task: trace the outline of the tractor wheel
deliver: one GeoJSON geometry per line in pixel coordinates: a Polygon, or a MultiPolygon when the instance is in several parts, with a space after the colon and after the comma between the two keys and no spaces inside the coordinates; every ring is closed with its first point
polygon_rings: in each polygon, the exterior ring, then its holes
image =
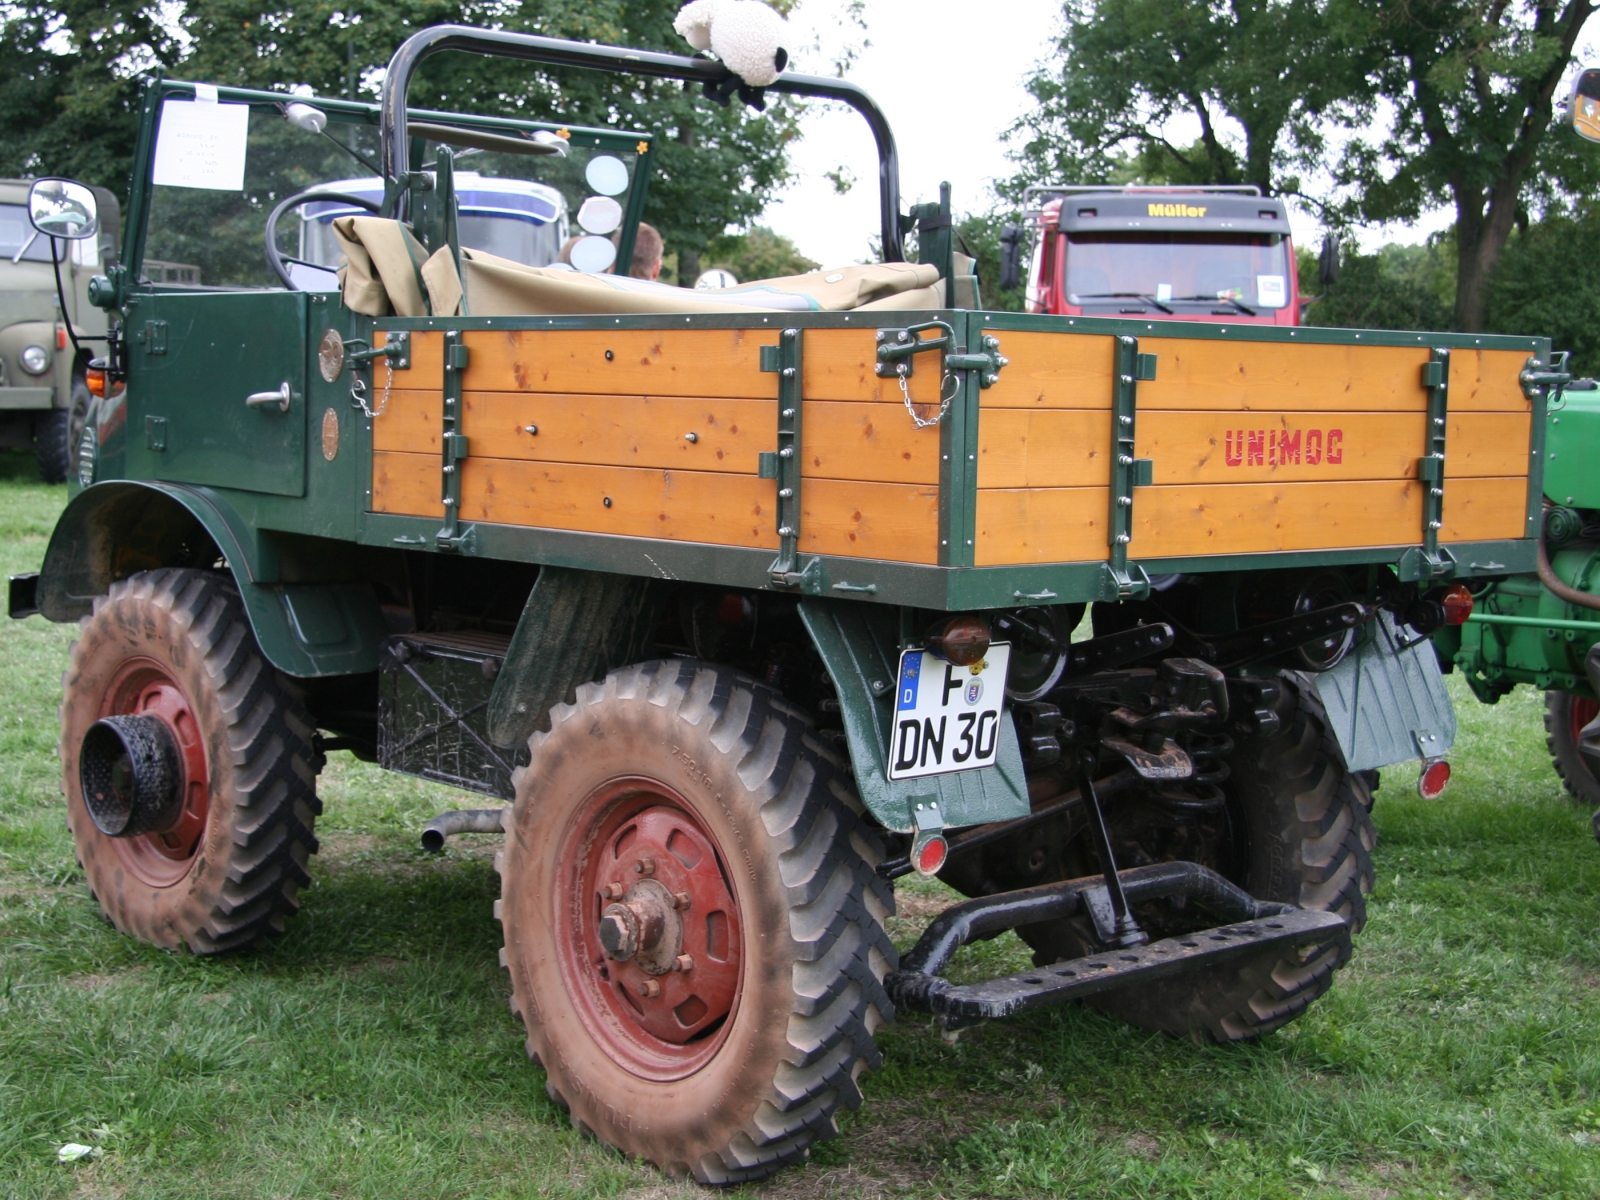
{"type": "Polygon", "coordinates": [[[1600,712],[1600,702],[1561,691],[1546,691],[1544,721],[1547,748],[1556,772],[1572,797],[1592,807],[1600,805],[1600,779],[1579,749],[1579,734],[1600,712]]]}
{"type": "Polygon", "coordinates": [[[721,667],[676,659],[621,668],[552,710],[550,732],[533,734],[501,857],[503,964],[510,972],[513,1009],[526,1024],[528,1053],[545,1068],[550,1096],[568,1108],[573,1124],[626,1152],[705,1183],[731,1184],[760,1179],[806,1156],[812,1143],[835,1133],[834,1113],[860,1103],[857,1077],[881,1062],[872,1034],[894,1012],[880,982],[897,961],[883,924],[893,909],[893,891],[873,870],[882,855],[847,774],[802,718],[769,689],[721,667]]]}
{"type": "Polygon", "coordinates": [[[93,399],[85,381],[74,378],[68,408],[52,409],[38,415],[35,426],[36,457],[43,482],[60,485],[68,480],[76,466],[79,441],[88,418],[93,399]]]}
{"type": "Polygon", "coordinates": [[[263,660],[232,582],[209,572],[161,568],[114,583],[81,624],[64,680],[60,752],[68,820],[90,888],[110,921],[122,932],[157,945],[208,954],[235,948],[282,930],[308,880],[307,862],[318,846],[311,830],[320,806],[315,791],[310,720],[290,684],[263,660]],[[165,747],[165,765],[157,772],[171,803],[141,831],[140,745],[165,747]]]}
{"type": "MultiPolygon", "coordinates": [[[[1376,841],[1365,780],[1348,770],[1309,676],[1284,671],[1275,708],[1281,723],[1276,732],[1240,738],[1224,759],[1230,771],[1222,787],[1228,801],[1207,835],[1194,841],[1208,848],[1196,859],[1221,872],[1258,899],[1340,913],[1354,932],[1366,922],[1365,896],[1375,882],[1370,853],[1376,841]]],[[[1303,961],[1270,956],[1184,974],[1154,987],[1102,994],[1087,1003],[1141,1027],[1205,1041],[1230,1042],[1253,1039],[1291,1022],[1331,986],[1334,971],[1344,964],[1343,951],[1332,945],[1303,961]]],[[[1019,929],[1041,965],[1094,950],[1068,921],[1019,929]]],[[[1187,918],[1162,902],[1136,914],[1154,936],[1172,936],[1187,918]]],[[[1107,815],[1120,863],[1135,838],[1118,833],[1140,809],[1137,801],[1116,803],[1107,815]]]]}

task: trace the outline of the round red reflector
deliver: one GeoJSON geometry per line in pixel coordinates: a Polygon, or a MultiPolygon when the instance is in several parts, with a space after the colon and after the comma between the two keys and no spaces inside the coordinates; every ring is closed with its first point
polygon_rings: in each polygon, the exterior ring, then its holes
{"type": "Polygon", "coordinates": [[[1440,599],[1444,612],[1446,625],[1459,626],[1465,623],[1473,611],[1474,603],[1472,595],[1464,585],[1458,584],[1449,588],[1440,599]]]}
{"type": "Polygon", "coordinates": [[[1431,800],[1436,799],[1444,793],[1451,777],[1451,769],[1449,763],[1443,760],[1436,760],[1425,766],[1418,780],[1418,793],[1424,799],[1431,800]]]}
{"type": "Polygon", "coordinates": [[[948,848],[945,839],[941,836],[933,836],[917,850],[916,869],[923,875],[935,875],[942,867],[946,859],[948,848]]]}

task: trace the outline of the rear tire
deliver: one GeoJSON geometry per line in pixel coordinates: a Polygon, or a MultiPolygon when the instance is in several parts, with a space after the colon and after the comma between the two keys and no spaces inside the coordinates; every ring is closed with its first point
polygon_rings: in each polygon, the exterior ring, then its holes
{"type": "Polygon", "coordinates": [[[311,723],[291,684],[263,660],[232,582],[205,571],[161,568],[114,583],[81,623],[63,682],[60,754],[68,820],[92,894],[119,931],[156,945],[209,954],[240,947],[283,930],[286,919],[298,909],[298,890],[310,883],[307,862],[318,846],[311,830],[319,808],[312,765],[311,723]],[[178,746],[183,764],[183,812],[170,832],[111,838],[97,829],[85,806],[79,782],[79,752],[87,729],[103,716],[144,713],[162,718],[178,746]]]}
{"type": "Polygon", "coordinates": [[[550,732],[533,735],[498,866],[502,876],[503,965],[510,970],[513,1008],[525,1022],[529,1055],[546,1068],[550,1096],[568,1108],[573,1123],[625,1152],[704,1183],[733,1184],[761,1179],[806,1156],[813,1141],[835,1134],[834,1113],[860,1103],[857,1077],[881,1062],[872,1031],[894,1013],[881,981],[897,960],[883,922],[893,910],[893,890],[873,871],[882,854],[845,771],[803,720],[769,689],[719,666],[666,660],[619,669],[552,710],[550,732]],[[645,953],[620,961],[598,937],[608,888],[658,883],[669,897],[672,944],[666,958],[644,967],[645,953]],[[681,951],[693,961],[687,969],[665,966],[681,951]]]}
{"type": "Polygon", "coordinates": [[[1545,693],[1544,723],[1547,748],[1556,772],[1570,797],[1591,807],[1600,806],[1600,779],[1578,747],[1578,732],[1600,713],[1600,704],[1585,697],[1579,697],[1563,691],[1552,690],[1545,693]]]}

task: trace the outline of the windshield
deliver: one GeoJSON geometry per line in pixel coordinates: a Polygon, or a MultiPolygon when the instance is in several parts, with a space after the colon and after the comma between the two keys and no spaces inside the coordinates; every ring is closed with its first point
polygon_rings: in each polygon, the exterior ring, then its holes
{"type": "Polygon", "coordinates": [[[1150,233],[1115,231],[1065,234],[1067,302],[1080,306],[1129,298],[1163,303],[1230,302],[1250,308],[1279,309],[1289,304],[1287,243],[1279,236],[1190,232],[1150,233]]]}
{"type": "Polygon", "coordinates": [[[51,262],[50,239],[37,234],[29,222],[25,205],[0,204],[0,253],[7,261],[15,259],[19,261],[51,262]]]}

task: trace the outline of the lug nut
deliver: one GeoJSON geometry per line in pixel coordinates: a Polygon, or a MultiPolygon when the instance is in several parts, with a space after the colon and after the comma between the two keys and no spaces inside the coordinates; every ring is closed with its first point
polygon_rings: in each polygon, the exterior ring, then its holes
{"type": "Polygon", "coordinates": [[[692,956],[686,954],[677,956],[675,960],[675,969],[681,972],[688,972],[693,970],[694,962],[692,956]]]}
{"type": "Polygon", "coordinates": [[[602,891],[603,896],[609,900],[620,900],[625,894],[625,889],[621,883],[613,882],[605,885],[602,891]]]}
{"type": "Polygon", "coordinates": [[[660,984],[654,979],[648,979],[640,984],[638,988],[639,993],[643,998],[652,999],[658,997],[661,991],[660,984]]]}
{"type": "Polygon", "coordinates": [[[687,892],[678,892],[674,894],[674,907],[679,911],[687,911],[691,905],[691,895],[687,892]]]}
{"type": "Polygon", "coordinates": [[[654,874],[655,868],[655,864],[653,858],[647,857],[643,857],[634,864],[634,870],[642,876],[650,876],[654,874]]]}

